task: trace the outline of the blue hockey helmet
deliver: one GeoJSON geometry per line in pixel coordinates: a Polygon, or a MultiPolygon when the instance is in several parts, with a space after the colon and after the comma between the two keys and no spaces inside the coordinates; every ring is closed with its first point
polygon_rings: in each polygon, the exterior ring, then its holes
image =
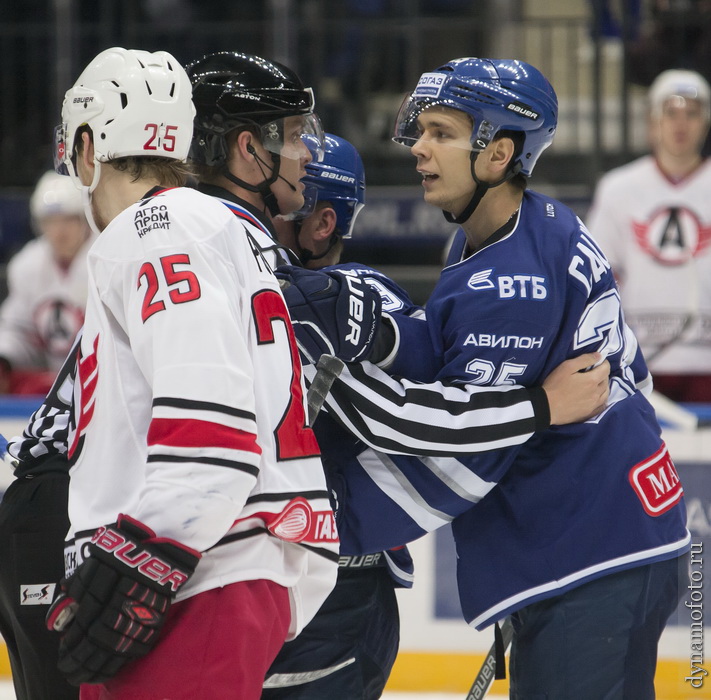
{"type": "Polygon", "coordinates": [[[558,106],[555,91],[549,82],[537,68],[518,60],[502,59],[483,59],[471,57],[452,60],[435,70],[422,75],[414,91],[405,98],[397,117],[393,141],[411,147],[419,138],[418,117],[425,109],[436,106],[452,108],[469,114],[473,120],[471,147],[476,152],[483,150],[500,131],[521,132],[523,136],[519,151],[510,169],[529,177],[542,151],[551,144],[556,129],[558,106]]]}
{"type": "MultiPolygon", "coordinates": [[[[337,216],[337,231],[343,238],[350,238],[357,215],[365,204],[365,174],[362,159],[356,148],[349,141],[326,132],[323,143],[323,160],[318,163],[315,159],[306,165],[306,176],[301,180],[305,185],[304,197],[305,203],[301,210],[290,217],[283,217],[302,219],[312,213],[317,201],[329,201],[337,216]]],[[[311,136],[302,137],[309,148],[311,136]]]]}

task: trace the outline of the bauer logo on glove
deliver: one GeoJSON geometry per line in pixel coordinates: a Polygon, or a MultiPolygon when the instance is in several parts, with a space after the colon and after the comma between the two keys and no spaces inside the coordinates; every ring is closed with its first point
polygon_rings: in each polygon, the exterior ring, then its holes
{"type": "Polygon", "coordinates": [[[305,363],[316,363],[322,354],[334,355],[346,362],[361,361],[369,358],[380,325],[381,307],[380,295],[355,273],[347,270],[314,271],[292,266],[282,266],[276,270],[290,314],[298,345],[305,363]]]}
{"type": "Polygon", "coordinates": [[[149,527],[126,515],[120,515],[117,523],[98,529],[89,546],[89,555],[70,577],[60,582],[57,595],[47,615],[46,624],[48,628],[61,634],[58,656],[58,668],[71,684],[100,683],[114,676],[127,662],[145,655],[154,647],[176,593],[192,575],[201,557],[200,553],[176,541],[158,537],[149,527]]]}
{"type": "Polygon", "coordinates": [[[92,538],[92,543],[98,548],[112,555],[121,563],[131,568],[136,568],[140,574],[161,586],[168,586],[173,593],[177,592],[180,586],[187,581],[190,574],[180,568],[171,566],[167,561],[138,546],[134,541],[125,537],[116,529],[109,527],[100,527],[92,538]]]}

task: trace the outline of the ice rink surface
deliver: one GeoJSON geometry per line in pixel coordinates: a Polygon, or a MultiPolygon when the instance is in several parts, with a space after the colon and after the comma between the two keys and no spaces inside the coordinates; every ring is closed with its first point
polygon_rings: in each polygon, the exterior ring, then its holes
{"type": "MultiPolygon", "coordinates": [[[[387,692],[382,696],[382,700],[464,700],[465,694],[461,693],[456,694],[446,693],[421,693],[387,692]]],[[[0,700],[16,700],[16,698],[11,681],[0,681],[0,700]]],[[[490,700],[505,700],[503,696],[486,696],[490,700]]]]}

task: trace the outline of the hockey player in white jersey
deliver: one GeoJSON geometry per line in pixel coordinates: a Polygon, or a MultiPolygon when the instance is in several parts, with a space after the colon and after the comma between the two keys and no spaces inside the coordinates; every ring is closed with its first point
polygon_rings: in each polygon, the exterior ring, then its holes
{"type": "MultiPolygon", "coordinates": [[[[304,388],[297,348],[282,295],[258,240],[263,231],[216,200],[183,186],[194,118],[190,80],[171,55],[115,48],[102,52],[89,64],[65,98],[62,124],[57,133],[58,160],[90,197],[92,217],[101,233],[89,255],[89,298],[78,360],[68,452],[72,466],[69,499],[70,532],[66,551],[67,578],[48,616],[48,625],[61,633],[59,667],[73,683],[96,683],[114,697],[259,698],[265,670],[283,643],[304,627],[334,585],[338,542],[315,437],[306,423],[304,388]]],[[[297,149],[301,135],[298,123],[289,134],[297,149]]],[[[299,159],[301,170],[312,156],[304,146],[299,159]]]]}
{"type": "Polygon", "coordinates": [[[83,323],[87,283],[86,255],[93,238],[85,218],[80,193],[68,178],[51,171],[43,174],[37,183],[30,199],[30,217],[37,237],[27,243],[10,261],[7,268],[8,294],[0,308],[0,393],[45,394],[49,389],[83,323]]]}
{"type": "Polygon", "coordinates": [[[668,70],[658,76],[648,90],[650,153],[606,174],[599,181],[586,222],[590,231],[604,251],[619,281],[626,318],[638,338],[654,380],[655,389],[676,401],[711,401],[711,198],[711,161],[702,154],[711,121],[711,87],[699,73],[686,70],[668,70]]]}

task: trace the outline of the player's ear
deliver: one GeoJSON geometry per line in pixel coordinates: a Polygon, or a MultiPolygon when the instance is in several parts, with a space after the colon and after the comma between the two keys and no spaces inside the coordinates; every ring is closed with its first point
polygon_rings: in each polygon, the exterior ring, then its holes
{"type": "Polygon", "coordinates": [[[333,233],[337,224],[337,219],[336,212],[329,205],[318,210],[315,215],[317,216],[317,224],[314,229],[314,238],[317,240],[324,240],[330,237],[333,233]]]}
{"type": "Polygon", "coordinates": [[[511,138],[504,136],[493,141],[490,145],[491,149],[489,155],[489,163],[495,174],[504,174],[508,168],[511,160],[515,154],[515,146],[514,142],[511,138]]]}
{"type": "Polygon", "coordinates": [[[256,155],[254,140],[254,135],[246,129],[238,134],[234,142],[235,148],[243,159],[251,161],[256,155]]]}
{"type": "Polygon", "coordinates": [[[91,134],[85,130],[80,133],[81,141],[81,147],[76,150],[76,156],[81,162],[80,173],[82,168],[88,173],[93,174],[95,166],[94,165],[94,160],[95,150],[91,134]]]}

